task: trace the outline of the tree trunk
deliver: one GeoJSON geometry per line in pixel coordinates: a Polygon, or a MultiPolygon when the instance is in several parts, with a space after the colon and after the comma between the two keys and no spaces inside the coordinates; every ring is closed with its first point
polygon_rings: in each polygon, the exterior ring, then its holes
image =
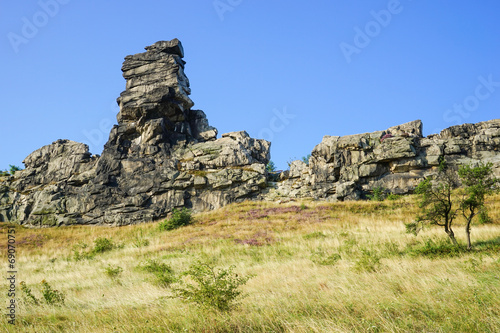
{"type": "Polygon", "coordinates": [[[455,238],[453,230],[450,227],[448,231],[447,232],[447,233],[452,242],[455,246],[458,246],[458,243],[455,238]]]}
{"type": "Polygon", "coordinates": [[[472,246],[470,236],[470,227],[472,218],[468,219],[467,220],[467,221],[465,229],[467,240],[467,249],[470,250],[472,249],[472,246]]]}
{"type": "Polygon", "coordinates": [[[452,230],[450,225],[449,227],[446,223],[445,226],[445,231],[448,235],[452,242],[455,246],[458,246],[458,243],[455,238],[453,230],[452,230]]]}

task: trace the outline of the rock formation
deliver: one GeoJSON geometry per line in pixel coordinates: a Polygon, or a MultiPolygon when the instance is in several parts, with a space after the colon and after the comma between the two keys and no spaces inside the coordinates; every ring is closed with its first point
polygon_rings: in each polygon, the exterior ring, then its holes
{"type": "Polygon", "coordinates": [[[482,161],[494,163],[496,175],[500,176],[500,119],[474,124],[466,124],[445,129],[438,135],[422,137],[422,122],[415,121],[377,132],[345,136],[325,136],[312,152],[308,165],[300,161],[293,162],[289,171],[282,173],[280,182],[267,182],[265,167],[269,160],[270,143],[264,140],[253,139],[244,131],[228,133],[217,139],[217,130],[210,126],[204,112],[192,109],[189,82],[184,72],[183,49],[179,40],[161,41],[145,48],[146,52],[126,57],[122,69],[127,87],[117,100],[120,107],[116,125],[112,129],[101,156],[90,155],[87,145],[67,140],[58,140],[33,152],[24,161],[25,169],[10,176],[0,176],[0,222],[12,221],[29,226],[54,226],[78,224],[122,225],[152,221],[166,217],[174,208],[187,207],[199,211],[215,209],[232,202],[237,202],[248,198],[268,200],[278,197],[308,197],[338,200],[360,199],[378,186],[399,194],[412,192],[420,180],[434,172],[440,160],[444,158],[453,165],[482,161]]]}
{"type": "Polygon", "coordinates": [[[381,187],[394,194],[402,194],[411,193],[419,182],[436,171],[441,159],[445,159],[449,165],[475,164],[480,161],[493,163],[496,175],[500,177],[500,119],[473,124],[458,125],[445,129],[439,134],[422,137],[422,124],[420,120],[414,121],[377,132],[345,136],[325,136],[320,144],[313,149],[308,165],[301,161],[292,162],[288,173],[281,175],[282,181],[273,184],[274,189],[266,197],[273,198],[281,196],[288,197],[306,197],[323,198],[329,200],[352,200],[359,199],[372,192],[374,188],[381,187]]]}
{"type": "Polygon", "coordinates": [[[120,225],[151,221],[163,218],[176,207],[188,207],[198,211],[218,208],[228,203],[259,195],[266,186],[265,166],[269,160],[270,143],[264,140],[251,139],[245,131],[228,133],[216,140],[217,130],[209,125],[204,112],[192,109],[194,104],[189,97],[190,93],[189,81],[184,73],[183,48],[179,40],[161,41],[146,48],[146,52],[126,57],[122,69],[126,84],[126,89],[117,100],[121,110],[117,116],[118,124],[114,126],[101,156],[91,156],[87,145],[66,140],[58,140],[33,152],[23,162],[26,168],[9,177],[0,177],[0,221],[15,221],[22,224],[36,226],[54,226],[76,224],[97,224],[120,225]]]}

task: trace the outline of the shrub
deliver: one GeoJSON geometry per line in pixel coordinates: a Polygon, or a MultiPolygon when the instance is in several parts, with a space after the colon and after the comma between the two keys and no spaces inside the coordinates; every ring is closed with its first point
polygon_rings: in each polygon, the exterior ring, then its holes
{"type": "Polygon", "coordinates": [[[320,265],[335,265],[341,258],[340,254],[336,253],[330,254],[326,252],[321,249],[315,250],[317,251],[312,252],[311,257],[310,257],[313,262],[320,265]]]}
{"type": "Polygon", "coordinates": [[[397,200],[401,198],[401,195],[393,194],[394,193],[389,193],[386,198],[389,200],[393,201],[397,200]]]}
{"type": "Polygon", "coordinates": [[[77,244],[73,246],[73,260],[78,261],[85,259],[91,259],[95,257],[95,255],[103,253],[111,250],[118,247],[123,247],[123,245],[118,246],[114,244],[112,240],[104,237],[101,237],[94,240],[94,246],[91,250],[87,250],[88,246],[87,244],[82,242],[77,244]]]}
{"type": "Polygon", "coordinates": [[[324,232],[320,231],[317,231],[310,233],[303,236],[303,238],[307,240],[308,239],[326,238],[327,236],[324,232]]]}
{"type": "Polygon", "coordinates": [[[150,242],[148,239],[144,238],[143,232],[141,229],[138,234],[135,237],[133,241],[133,245],[138,248],[143,246],[147,246],[151,243],[150,242]]]}
{"type": "Polygon", "coordinates": [[[113,240],[103,237],[101,237],[94,240],[94,247],[92,251],[94,254],[107,252],[111,250],[116,247],[115,246],[112,241],[113,240]]]}
{"type": "Polygon", "coordinates": [[[11,175],[14,175],[16,171],[20,171],[21,169],[21,168],[14,165],[9,165],[9,169],[10,167],[9,171],[11,175]]]}
{"type": "Polygon", "coordinates": [[[159,223],[159,229],[163,231],[164,230],[168,231],[171,230],[184,226],[186,226],[192,223],[192,218],[191,211],[184,207],[181,210],[175,209],[172,212],[172,217],[169,219],[159,223]]]}
{"type": "Polygon", "coordinates": [[[431,239],[427,239],[424,244],[418,243],[414,245],[410,245],[405,249],[405,253],[411,256],[422,256],[431,258],[448,257],[454,257],[462,255],[465,251],[463,247],[452,244],[449,240],[445,239],[439,239],[435,241],[431,239]]]}
{"type": "Polygon", "coordinates": [[[32,303],[30,304],[38,305],[40,302],[32,293],[31,289],[28,287],[24,281],[21,281],[20,283],[21,291],[22,291],[24,295],[24,299],[25,299],[27,303],[32,303]]]}
{"type": "Polygon", "coordinates": [[[212,308],[222,311],[229,311],[234,307],[237,300],[242,297],[242,292],[238,290],[240,286],[245,284],[251,277],[241,277],[236,273],[233,272],[235,266],[231,266],[227,269],[216,269],[207,263],[203,263],[198,261],[190,267],[191,268],[182,274],[188,277],[195,282],[194,284],[181,281],[179,287],[173,289],[174,295],[186,301],[192,302],[200,306],[212,308]]]}
{"type": "Polygon", "coordinates": [[[480,211],[478,215],[478,219],[480,224],[489,224],[493,222],[492,218],[489,215],[487,210],[484,209],[480,211]]]}
{"type": "Polygon", "coordinates": [[[361,254],[357,261],[355,263],[354,269],[359,272],[361,271],[374,272],[378,270],[380,266],[380,256],[379,256],[371,251],[365,249],[361,249],[361,254]]]}
{"type": "Polygon", "coordinates": [[[63,293],[57,290],[53,289],[52,288],[47,281],[43,280],[40,282],[42,290],[41,291],[43,297],[47,304],[53,305],[64,304],[65,296],[63,293]]]}
{"type": "Polygon", "coordinates": [[[374,201],[383,201],[385,198],[385,190],[383,187],[379,186],[372,189],[372,193],[371,195],[367,195],[368,199],[374,201]]]}
{"type": "Polygon", "coordinates": [[[86,243],[81,242],[79,243],[74,245],[73,248],[73,260],[78,261],[85,259],[89,259],[93,258],[94,254],[93,255],[90,251],[86,251],[86,250],[88,246],[86,243]]]}
{"type": "Polygon", "coordinates": [[[115,279],[123,272],[123,268],[119,266],[115,266],[108,264],[108,266],[104,268],[104,270],[107,276],[113,279],[115,279]]]}
{"type": "Polygon", "coordinates": [[[272,173],[276,171],[276,167],[274,162],[273,161],[269,161],[267,165],[266,166],[266,171],[270,173],[272,173]]]}
{"type": "Polygon", "coordinates": [[[153,274],[155,277],[156,283],[161,286],[166,287],[172,283],[176,281],[175,273],[172,268],[168,265],[164,263],[159,262],[153,259],[147,261],[143,264],[139,266],[139,269],[153,274]]]}

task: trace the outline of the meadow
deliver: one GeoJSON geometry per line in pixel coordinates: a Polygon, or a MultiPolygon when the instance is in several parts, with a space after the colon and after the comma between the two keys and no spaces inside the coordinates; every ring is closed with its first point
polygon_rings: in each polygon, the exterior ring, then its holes
{"type": "MultiPolygon", "coordinates": [[[[472,228],[473,251],[466,251],[463,221],[458,220],[454,229],[461,248],[453,247],[440,227],[427,227],[416,236],[405,233],[405,224],[413,221],[418,210],[414,196],[405,196],[395,200],[346,202],[296,201],[277,203],[249,201],[230,205],[218,210],[194,215],[195,223],[175,230],[161,231],[156,223],[119,227],[85,226],[33,229],[16,226],[17,265],[17,317],[15,327],[3,319],[0,328],[4,332],[348,332],[500,332],[500,194],[486,200],[493,222],[488,224],[475,223],[472,228]],[[220,268],[235,266],[234,271],[250,278],[241,288],[245,295],[233,310],[222,311],[201,307],[172,296],[172,288],[145,267],[152,263],[168,266],[174,278],[198,260],[220,268]],[[38,303],[30,301],[28,288],[38,303]],[[65,302],[58,302],[57,295],[63,295],[65,302]],[[48,292],[53,302],[43,299],[48,292]],[[51,286],[43,288],[42,281],[51,286]]],[[[7,224],[1,223],[0,249],[6,268],[7,224]]],[[[0,285],[4,296],[9,288],[4,278],[0,285]]]]}

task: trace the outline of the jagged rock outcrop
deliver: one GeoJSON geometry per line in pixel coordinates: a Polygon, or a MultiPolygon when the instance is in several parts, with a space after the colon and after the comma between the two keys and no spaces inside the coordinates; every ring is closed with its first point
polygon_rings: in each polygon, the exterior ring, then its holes
{"type": "Polygon", "coordinates": [[[153,221],[167,216],[175,207],[187,207],[199,211],[214,209],[249,198],[267,200],[279,197],[310,197],[331,200],[353,200],[362,198],[376,187],[382,187],[393,193],[411,193],[420,180],[435,172],[442,158],[452,165],[469,164],[479,161],[494,163],[496,176],[500,176],[500,119],[480,123],[454,126],[444,130],[439,134],[422,137],[422,124],[419,120],[371,133],[343,136],[325,136],[312,152],[308,165],[301,161],[292,161],[290,170],[272,178],[280,181],[266,182],[266,165],[269,160],[270,142],[252,138],[244,131],[227,133],[217,140],[217,129],[209,125],[205,112],[191,108],[195,105],[190,98],[189,81],[184,73],[183,48],[178,39],[162,41],[146,47],[146,52],[125,57],[122,69],[127,87],[117,100],[120,108],[116,124],[112,129],[101,156],[91,155],[86,144],[65,140],[58,140],[33,152],[24,161],[25,169],[10,176],[0,176],[0,222],[11,221],[30,226],[54,226],[78,224],[122,225],[153,221]]]}
{"type": "Polygon", "coordinates": [[[436,171],[442,157],[451,165],[473,164],[479,161],[493,163],[496,175],[500,177],[500,119],[475,124],[467,124],[450,127],[437,134],[422,138],[422,122],[418,120],[377,132],[345,136],[325,136],[320,144],[313,149],[308,165],[301,161],[292,161],[288,174],[282,176],[284,180],[274,184],[274,188],[266,197],[271,198],[280,196],[291,197],[306,197],[323,198],[329,200],[352,200],[359,199],[372,192],[374,188],[381,187],[395,194],[411,193],[420,181],[436,171]]]}
{"type": "Polygon", "coordinates": [[[204,112],[192,109],[194,104],[189,97],[190,93],[189,82],[184,72],[183,49],[178,39],[170,41],[161,41],[147,47],[146,52],[125,57],[122,69],[126,84],[126,89],[117,100],[121,110],[117,116],[118,124],[114,126],[101,156],[90,155],[87,145],[66,140],[59,140],[32,153],[23,161],[27,169],[17,172],[12,176],[0,178],[0,222],[11,221],[34,226],[54,226],[76,224],[97,224],[120,225],[151,221],[165,217],[175,207],[188,207],[198,211],[218,208],[228,203],[258,196],[266,186],[266,175],[265,166],[269,160],[270,143],[264,140],[251,139],[245,131],[224,134],[217,140],[217,129],[210,126],[204,112]]]}

